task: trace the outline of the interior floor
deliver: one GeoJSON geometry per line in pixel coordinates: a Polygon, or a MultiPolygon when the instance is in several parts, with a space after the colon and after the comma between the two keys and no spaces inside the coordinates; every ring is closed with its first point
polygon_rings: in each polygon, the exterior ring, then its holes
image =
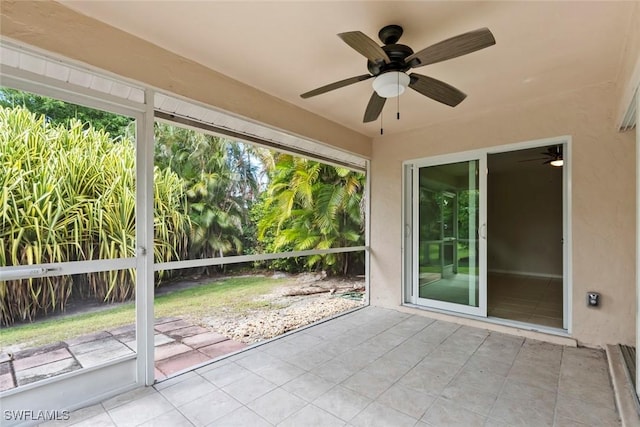
{"type": "Polygon", "coordinates": [[[487,279],[488,311],[489,316],[529,323],[558,328],[563,328],[563,283],[561,278],[546,278],[504,274],[489,274],[487,279]]]}

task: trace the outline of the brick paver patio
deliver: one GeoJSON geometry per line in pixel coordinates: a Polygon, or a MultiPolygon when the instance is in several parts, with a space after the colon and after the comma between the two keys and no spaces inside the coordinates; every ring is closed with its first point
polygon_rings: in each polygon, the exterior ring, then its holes
{"type": "MultiPolygon", "coordinates": [[[[4,353],[0,354],[0,391],[6,390],[84,368],[91,367],[135,352],[135,325],[131,324],[107,331],[98,332],[57,343],[20,351],[11,355],[4,353]]],[[[231,340],[224,336],[178,318],[156,319],[154,340],[155,348],[156,379],[161,380],[175,373],[237,350],[244,348],[246,344],[231,340]]]]}

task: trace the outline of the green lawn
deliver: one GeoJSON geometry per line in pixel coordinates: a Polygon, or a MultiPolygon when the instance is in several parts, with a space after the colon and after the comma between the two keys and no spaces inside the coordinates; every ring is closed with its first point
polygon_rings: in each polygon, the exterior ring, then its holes
{"type": "MultiPolygon", "coordinates": [[[[275,308],[268,301],[256,301],[256,297],[270,292],[285,281],[261,277],[242,277],[225,279],[162,295],[155,299],[155,318],[174,316],[196,320],[211,315],[220,310],[227,312],[245,312],[251,310],[265,310],[275,308]]],[[[30,347],[52,343],[99,331],[111,329],[133,323],[135,318],[134,303],[129,303],[96,312],[57,317],[26,324],[0,328],[0,347],[18,344],[26,344],[30,347]]]]}

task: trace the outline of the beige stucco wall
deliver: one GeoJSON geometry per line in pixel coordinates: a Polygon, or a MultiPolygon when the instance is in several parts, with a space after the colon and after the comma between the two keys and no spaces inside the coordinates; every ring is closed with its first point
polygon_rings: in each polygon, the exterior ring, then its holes
{"type": "Polygon", "coordinates": [[[397,308],[401,303],[401,182],[402,161],[412,159],[564,135],[572,135],[572,168],[571,185],[573,248],[573,306],[572,335],[585,345],[602,345],[606,343],[633,343],[635,339],[635,188],[634,139],[631,133],[617,133],[613,125],[617,102],[614,84],[604,84],[517,106],[510,106],[458,121],[446,122],[414,131],[374,139],[372,162],[371,244],[372,252],[371,279],[371,304],[397,308]],[[585,307],[586,291],[599,291],[602,295],[602,306],[596,309],[585,307]]]}
{"type": "Polygon", "coordinates": [[[370,138],[223,75],[192,61],[144,41],[136,37],[73,11],[53,1],[3,1],[0,7],[0,31],[1,35],[114,73],[218,108],[268,125],[335,146],[353,153],[369,157],[371,149],[370,138]]]}

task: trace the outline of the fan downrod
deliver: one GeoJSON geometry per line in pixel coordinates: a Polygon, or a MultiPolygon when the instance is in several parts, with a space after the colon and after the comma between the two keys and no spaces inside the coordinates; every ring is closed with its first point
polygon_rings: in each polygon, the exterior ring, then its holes
{"type": "Polygon", "coordinates": [[[391,44],[395,44],[399,40],[403,33],[403,28],[398,25],[387,25],[380,30],[378,34],[379,39],[381,40],[383,44],[387,45],[391,44]]]}

